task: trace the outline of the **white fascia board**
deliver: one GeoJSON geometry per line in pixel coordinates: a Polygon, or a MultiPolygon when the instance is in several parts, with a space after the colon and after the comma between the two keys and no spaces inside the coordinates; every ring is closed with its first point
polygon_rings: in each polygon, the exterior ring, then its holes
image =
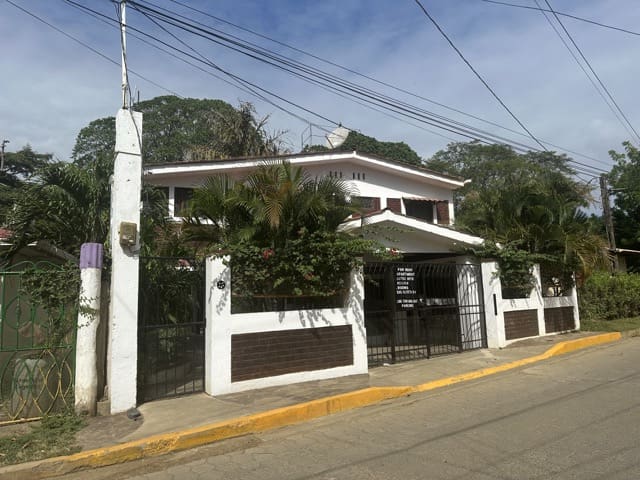
{"type": "Polygon", "coordinates": [[[150,165],[144,169],[144,175],[173,175],[180,174],[209,173],[213,174],[221,171],[250,169],[255,168],[262,164],[278,161],[285,160],[294,165],[298,165],[313,164],[321,162],[345,160],[353,157],[353,154],[349,152],[342,152],[333,154],[320,154],[311,156],[295,157],[270,157],[254,158],[243,160],[220,160],[198,164],[199,163],[190,163],[154,166],[150,165]]]}
{"type": "Polygon", "coordinates": [[[390,163],[374,158],[369,157],[353,152],[353,158],[373,165],[407,175],[417,177],[434,182],[443,183],[450,187],[457,188],[463,187],[465,185],[465,181],[448,178],[432,173],[420,170],[394,163],[390,163]]]}
{"type": "MultiPolygon", "coordinates": [[[[380,213],[364,218],[364,226],[377,224],[385,222],[392,222],[418,231],[427,233],[451,240],[469,245],[481,245],[485,241],[480,237],[474,236],[453,230],[423,221],[394,213],[388,210],[386,210],[380,213]]],[[[361,228],[363,226],[362,219],[358,219],[350,220],[342,223],[339,229],[341,231],[347,232],[361,228]]]]}
{"type": "Polygon", "coordinates": [[[362,155],[355,152],[320,153],[316,155],[310,155],[283,157],[273,157],[255,158],[243,160],[222,160],[198,164],[192,163],[153,166],[149,166],[144,169],[144,176],[167,176],[186,174],[213,174],[230,170],[252,169],[264,163],[285,160],[293,165],[302,166],[323,163],[334,163],[346,160],[352,160],[404,175],[426,180],[430,183],[439,183],[452,189],[463,187],[468,182],[443,177],[436,174],[362,155]]]}

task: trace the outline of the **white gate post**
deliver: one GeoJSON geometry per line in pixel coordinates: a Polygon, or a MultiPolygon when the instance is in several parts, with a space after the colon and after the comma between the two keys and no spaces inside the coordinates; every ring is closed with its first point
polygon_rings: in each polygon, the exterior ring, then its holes
{"type": "Polygon", "coordinates": [[[484,260],[481,265],[482,269],[482,275],[484,299],[485,311],[485,318],[487,333],[487,342],[489,348],[501,348],[506,346],[506,340],[504,320],[503,303],[501,283],[498,273],[498,264],[493,260],[484,260]]]}
{"type": "Polygon", "coordinates": [[[96,414],[97,398],[97,331],[100,320],[101,281],[103,254],[103,245],[98,243],[86,243],[81,246],[80,260],[81,284],[79,304],[80,308],[78,313],[77,322],[75,371],[75,409],[78,414],[88,414],[92,416],[96,414]]]}

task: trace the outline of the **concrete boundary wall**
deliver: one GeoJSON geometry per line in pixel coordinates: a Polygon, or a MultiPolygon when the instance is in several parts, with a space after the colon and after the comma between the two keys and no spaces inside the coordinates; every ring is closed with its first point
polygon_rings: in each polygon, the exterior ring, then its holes
{"type": "MultiPolygon", "coordinates": [[[[211,395],[219,395],[266,387],[359,374],[364,374],[368,372],[366,335],[363,304],[364,290],[362,271],[351,272],[351,288],[344,308],[278,312],[267,312],[236,314],[231,314],[231,285],[232,281],[229,267],[225,266],[222,259],[208,258],[206,262],[206,318],[207,324],[205,336],[205,392],[211,395]],[[279,332],[281,336],[293,331],[305,329],[313,329],[313,333],[332,331],[331,327],[349,326],[351,331],[352,357],[349,356],[351,364],[315,369],[237,381],[232,381],[232,339],[256,333],[279,332]]],[[[291,350],[302,346],[291,344],[291,350]]],[[[293,339],[301,336],[292,335],[293,339]]],[[[269,365],[264,365],[267,371],[269,365]]],[[[342,331],[346,329],[332,329],[342,331]]]]}
{"type": "Polygon", "coordinates": [[[535,286],[527,298],[503,299],[500,279],[497,275],[498,269],[497,263],[493,261],[483,261],[482,270],[488,345],[489,348],[502,348],[514,342],[526,339],[580,329],[580,321],[576,286],[574,286],[568,296],[548,297],[543,296],[541,281],[540,268],[537,264],[532,272],[535,279],[535,286]],[[572,320],[570,328],[563,330],[547,331],[547,326],[545,320],[545,311],[549,313],[561,309],[572,308],[572,320]],[[526,322],[532,315],[537,325],[523,326],[519,334],[513,331],[513,322],[526,322]]]}

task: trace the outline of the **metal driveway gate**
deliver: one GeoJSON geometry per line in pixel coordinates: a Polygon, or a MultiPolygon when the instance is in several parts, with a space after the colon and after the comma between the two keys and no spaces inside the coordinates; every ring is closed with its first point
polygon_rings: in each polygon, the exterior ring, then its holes
{"type": "Polygon", "coordinates": [[[365,264],[365,322],[367,333],[368,357],[370,366],[422,358],[480,348],[487,346],[482,287],[481,269],[479,265],[444,263],[423,263],[381,262],[365,264]]]}
{"type": "Polygon", "coordinates": [[[74,405],[75,337],[77,318],[76,305],[79,293],[79,271],[76,266],[62,266],[43,261],[18,263],[0,272],[0,422],[37,418],[49,413],[63,411],[74,405]]]}
{"type": "Polygon", "coordinates": [[[204,391],[205,272],[203,262],[192,259],[168,257],[140,257],[140,264],[138,354],[138,403],[156,399],[204,391]]]}

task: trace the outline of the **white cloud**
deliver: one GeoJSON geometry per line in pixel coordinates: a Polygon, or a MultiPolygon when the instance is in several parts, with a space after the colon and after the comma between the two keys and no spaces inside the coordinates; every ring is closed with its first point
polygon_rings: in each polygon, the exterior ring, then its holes
{"type": "MultiPolygon", "coordinates": [[[[484,88],[412,2],[389,2],[385,0],[331,1],[222,1],[188,3],[211,13],[434,100],[515,129],[519,127],[484,88]]],[[[533,133],[558,145],[608,161],[607,151],[630,137],[603,102],[539,13],[468,0],[441,2],[424,0],[425,5],[481,74],[533,133]]],[[[114,114],[119,106],[120,69],[3,1],[0,5],[0,29],[4,37],[0,47],[4,66],[0,82],[0,137],[10,139],[12,149],[29,143],[37,150],[53,152],[62,159],[69,157],[78,130],[94,119],[114,114]]],[[[427,157],[449,141],[355,104],[237,54],[200,40],[193,45],[221,66],[311,110],[381,139],[406,142],[427,157]]],[[[271,114],[271,128],[288,130],[291,143],[298,148],[301,134],[306,125],[228,85],[129,38],[129,68],[184,96],[220,98],[235,105],[239,99],[255,101],[261,115],[271,114]]],[[[640,129],[640,106],[636,99],[634,79],[640,75],[640,38],[563,17],[563,21],[632,122],[640,129]]],[[[118,32],[60,2],[35,0],[19,4],[119,61],[118,32]]],[[[553,0],[555,9],[633,30],[640,24],[640,9],[635,8],[636,0],[553,0]]],[[[237,30],[233,33],[356,82],[424,108],[531,145],[535,142],[372,83],[237,30]]],[[[228,31],[225,26],[164,0],[153,2],[228,31]]],[[[131,75],[131,81],[145,99],[167,93],[131,75]]],[[[129,24],[159,36],[164,34],[134,12],[129,13],[129,24]]],[[[112,4],[84,1],[86,5],[113,16],[112,4]]],[[[323,125],[328,122],[297,112],[323,125]]]]}

